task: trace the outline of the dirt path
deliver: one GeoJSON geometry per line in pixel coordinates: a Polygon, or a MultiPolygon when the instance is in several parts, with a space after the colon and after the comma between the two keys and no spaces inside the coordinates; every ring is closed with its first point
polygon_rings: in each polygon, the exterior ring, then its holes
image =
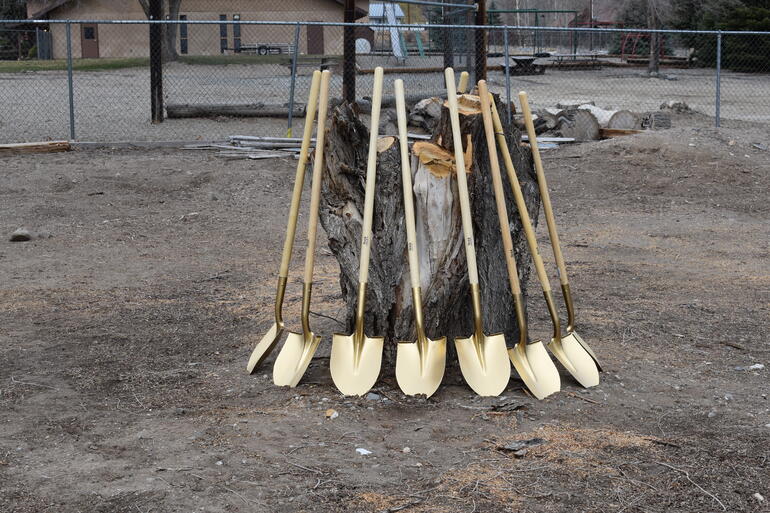
{"type": "MultiPolygon", "coordinates": [[[[450,369],[442,389],[429,401],[403,397],[387,368],[372,398],[342,398],[328,376],[328,344],[336,322],[316,315],[313,320],[325,344],[299,388],[272,387],[269,364],[251,377],[243,371],[249,352],[267,326],[294,162],[225,161],[200,152],[91,151],[4,159],[0,183],[0,285],[0,512],[134,511],[391,512],[613,511],[766,511],[770,495],[770,416],[767,326],[770,315],[770,206],[770,153],[751,146],[769,139],[763,131],[677,129],[657,134],[563,148],[545,155],[579,311],[580,331],[599,354],[607,370],[598,389],[582,390],[565,374],[561,393],[536,402],[513,379],[503,398],[479,399],[463,384],[456,369],[450,369]],[[509,442],[535,438],[547,440],[518,457],[500,448],[509,442]],[[29,243],[9,243],[6,235],[21,225],[43,234],[29,243]],[[324,418],[329,407],[340,413],[334,421],[324,418]],[[760,363],[764,370],[735,370],[760,363]]],[[[340,312],[334,259],[321,249],[313,311],[335,319],[340,312]]],[[[547,336],[547,320],[538,294],[532,294],[530,308],[535,336],[547,336]]],[[[293,273],[286,318],[298,319],[300,272],[293,273]]],[[[301,243],[293,267],[301,268],[301,243]]]]}

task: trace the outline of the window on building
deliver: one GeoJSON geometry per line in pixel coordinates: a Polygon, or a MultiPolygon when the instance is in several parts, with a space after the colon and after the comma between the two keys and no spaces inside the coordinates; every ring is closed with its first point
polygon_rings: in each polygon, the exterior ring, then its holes
{"type": "MultiPolygon", "coordinates": [[[[220,26],[220,51],[223,55],[225,53],[228,47],[228,34],[227,23],[220,23],[219,28],[220,26]]],[[[219,17],[220,21],[227,21],[227,15],[221,14],[219,17]]]]}
{"type": "MultiPolygon", "coordinates": [[[[180,54],[188,54],[188,25],[185,23],[179,25],[180,54]]],[[[187,20],[187,15],[180,15],[179,18],[182,22],[187,20]]]]}
{"type": "Polygon", "coordinates": [[[95,28],[92,26],[85,26],[87,27],[83,27],[83,38],[87,40],[94,40],[96,39],[95,28]]]}
{"type": "MultiPolygon", "coordinates": [[[[241,49],[241,25],[237,23],[233,23],[233,48],[236,53],[240,53],[241,49]]],[[[233,14],[233,21],[236,22],[240,21],[240,14],[233,14]]]]}

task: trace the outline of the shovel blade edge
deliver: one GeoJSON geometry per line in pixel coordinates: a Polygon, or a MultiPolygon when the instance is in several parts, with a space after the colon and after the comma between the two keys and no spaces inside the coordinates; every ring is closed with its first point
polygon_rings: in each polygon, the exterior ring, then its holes
{"type": "Polygon", "coordinates": [[[252,374],[257,367],[261,365],[264,360],[272,351],[283,333],[284,329],[274,322],[269,330],[255,347],[250,356],[247,366],[247,370],[249,374],[252,374]]]}
{"type": "Polygon", "coordinates": [[[476,341],[475,335],[468,338],[461,338],[455,339],[455,345],[462,374],[467,384],[480,396],[498,396],[503,392],[509,381],[511,372],[511,366],[504,337],[502,334],[488,336],[484,335],[482,340],[476,341]],[[481,357],[477,349],[477,342],[480,349],[481,357]]]}
{"type": "Polygon", "coordinates": [[[298,384],[308,367],[320,342],[321,338],[310,333],[307,339],[300,333],[289,333],[285,342],[275,361],[273,369],[273,380],[275,385],[294,387],[298,384]]]}
{"type": "Polygon", "coordinates": [[[574,337],[576,341],[580,344],[591,357],[596,365],[599,372],[602,372],[603,370],[601,365],[592,349],[576,331],[573,331],[568,334],[574,337]]]}
{"type": "Polygon", "coordinates": [[[435,340],[428,339],[425,349],[421,354],[418,342],[399,342],[397,349],[396,362],[396,377],[398,385],[406,395],[412,395],[423,394],[429,397],[437,391],[443,379],[446,363],[446,338],[435,340]]]}
{"type": "Polygon", "coordinates": [[[356,359],[356,341],[353,335],[334,334],[332,342],[330,365],[331,376],[335,385],[342,394],[360,396],[366,394],[375,384],[379,376],[381,365],[384,337],[363,337],[360,348],[360,355],[356,359]]]}

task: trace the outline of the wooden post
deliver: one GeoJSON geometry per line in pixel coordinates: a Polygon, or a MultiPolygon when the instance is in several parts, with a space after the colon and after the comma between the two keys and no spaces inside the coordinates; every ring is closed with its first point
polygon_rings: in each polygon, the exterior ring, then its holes
{"type": "MultiPolygon", "coordinates": [[[[343,98],[349,102],[354,102],[356,97],[356,87],[355,83],[356,79],[355,31],[355,27],[351,26],[344,26],[343,53],[343,98]]],[[[355,0],[345,0],[344,11],[344,23],[355,23],[355,0]]]]}
{"type": "MultiPolygon", "coordinates": [[[[162,56],[162,26],[158,24],[150,24],[149,29],[150,63],[151,116],[152,123],[162,123],[164,115],[163,99],[162,56]]],[[[163,16],[162,0],[150,0],[149,11],[149,19],[154,21],[161,20],[163,16]]]]}
{"type": "MultiPolygon", "coordinates": [[[[474,71],[475,77],[473,81],[486,80],[487,76],[487,40],[486,29],[476,29],[475,42],[475,64],[474,71]]],[[[475,25],[486,25],[487,21],[486,4],[486,0],[478,0],[477,3],[478,8],[476,12],[476,16],[475,25]]]]}

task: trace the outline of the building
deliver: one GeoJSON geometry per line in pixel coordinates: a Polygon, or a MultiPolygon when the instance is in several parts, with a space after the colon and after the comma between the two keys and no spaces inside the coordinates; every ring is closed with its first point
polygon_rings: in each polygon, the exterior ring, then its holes
{"type": "MultiPolygon", "coordinates": [[[[294,44],[295,26],[280,26],[234,25],[226,22],[237,20],[343,22],[343,0],[181,0],[179,20],[218,20],[223,23],[207,25],[181,24],[176,26],[176,49],[178,54],[201,55],[213,55],[239,52],[243,47],[251,48],[264,43],[279,45],[294,44]]],[[[149,53],[148,30],[146,25],[114,25],[93,23],[73,25],[72,36],[73,57],[86,58],[147,57],[149,53]]],[[[147,20],[146,15],[139,0],[114,1],[110,0],[28,0],[27,5],[28,19],[69,20],[147,20]]],[[[302,30],[299,51],[306,54],[342,54],[342,27],[308,26],[302,30]]],[[[64,58],[66,54],[66,39],[65,26],[61,24],[50,24],[53,58],[64,58]]],[[[356,0],[356,18],[366,17],[368,9],[368,0],[356,0]]]]}

